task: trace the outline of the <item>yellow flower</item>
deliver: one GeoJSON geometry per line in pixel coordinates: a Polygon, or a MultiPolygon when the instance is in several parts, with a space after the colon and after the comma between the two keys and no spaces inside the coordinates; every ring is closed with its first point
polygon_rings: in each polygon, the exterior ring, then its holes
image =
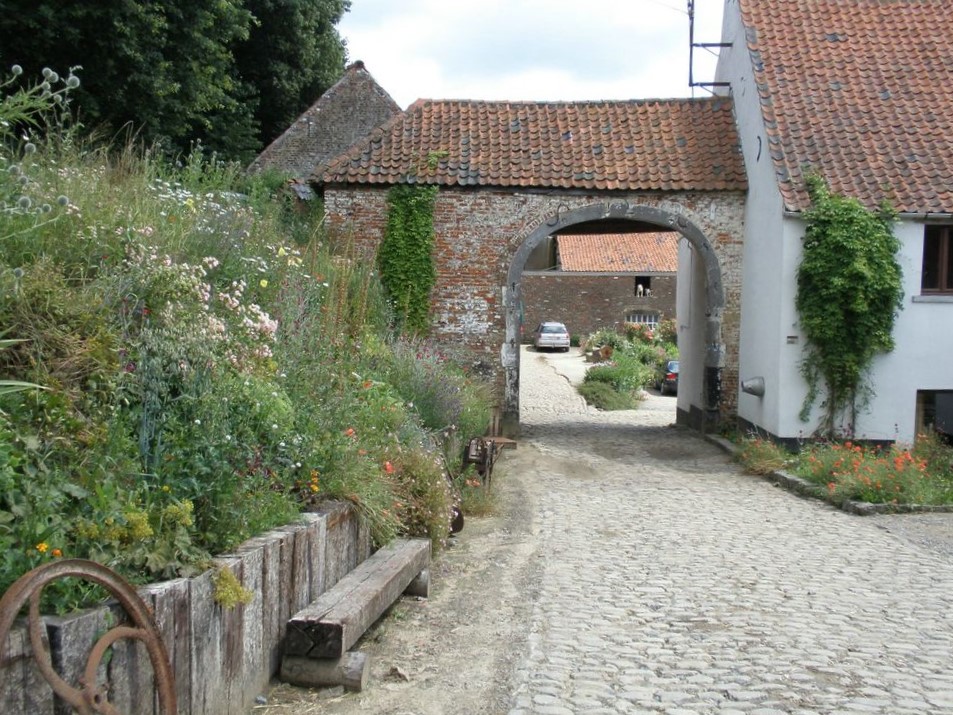
{"type": "Polygon", "coordinates": [[[281,257],[282,256],[286,256],[287,252],[284,247],[280,247],[278,250],[277,255],[281,257]]]}
{"type": "Polygon", "coordinates": [[[259,283],[259,285],[263,288],[267,288],[268,284],[268,280],[266,279],[261,279],[259,283]]]}
{"type": "Polygon", "coordinates": [[[38,552],[42,553],[46,553],[49,548],[48,544],[44,542],[39,542],[35,547],[38,552]]]}

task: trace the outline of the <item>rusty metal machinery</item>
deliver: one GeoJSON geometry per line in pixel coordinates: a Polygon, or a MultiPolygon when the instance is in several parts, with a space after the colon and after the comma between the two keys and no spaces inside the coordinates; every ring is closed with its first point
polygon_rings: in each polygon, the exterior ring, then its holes
{"type": "Polygon", "coordinates": [[[134,639],[143,643],[151,660],[160,712],[173,715],[177,712],[174,678],[167,652],[150,611],[132,586],[107,567],[91,561],[76,559],[67,559],[46,564],[26,573],[11,586],[0,600],[0,645],[6,642],[15,620],[23,607],[29,603],[27,623],[30,642],[37,668],[56,694],[82,715],[121,715],[109,701],[106,688],[98,682],[97,671],[111,646],[122,639],[134,639]],[[40,602],[43,588],[56,579],[74,577],[98,584],[107,590],[125,610],[132,624],[115,626],[102,635],[93,646],[88,656],[84,673],[77,687],[65,681],[53,668],[50,655],[43,642],[43,623],[40,612],[40,602]]]}

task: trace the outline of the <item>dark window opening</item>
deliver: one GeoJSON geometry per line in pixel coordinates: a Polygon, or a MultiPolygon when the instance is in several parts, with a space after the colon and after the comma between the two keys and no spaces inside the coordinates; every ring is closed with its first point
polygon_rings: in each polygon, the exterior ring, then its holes
{"type": "Polygon", "coordinates": [[[636,296],[647,296],[651,295],[651,276],[637,276],[635,279],[635,284],[634,291],[636,296]]]}
{"type": "Polygon", "coordinates": [[[953,390],[945,390],[941,391],[917,391],[917,434],[933,431],[948,443],[953,444],[953,390]]]}
{"type": "Polygon", "coordinates": [[[953,244],[953,226],[926,226],[924,240],[921,286],[922,293],[953,293],[953,244]]]}

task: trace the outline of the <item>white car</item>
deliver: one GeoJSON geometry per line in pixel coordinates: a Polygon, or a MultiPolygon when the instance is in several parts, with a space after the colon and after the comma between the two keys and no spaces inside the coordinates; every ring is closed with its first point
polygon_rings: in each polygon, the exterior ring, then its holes
{"type": "Polygon", "coordinates": [[[568,351],[570,346],[570,336],[565,324],[558,322],[541,322],[537,328],[534,335],[534,345],[537,350],[552,349],[568,351]]]}

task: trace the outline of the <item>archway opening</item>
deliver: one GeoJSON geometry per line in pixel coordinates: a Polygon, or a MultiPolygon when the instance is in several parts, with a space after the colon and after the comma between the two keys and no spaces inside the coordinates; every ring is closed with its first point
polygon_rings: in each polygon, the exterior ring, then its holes
{"type": "MultiPolygon", "coordinates": [[[[519,432],[520,346],[525,337],[526,321],[523,298],[523,272],[559,269],[558,244],[560,236],[565,236],[654,233],[676,235],[679,245],[676,323],[686,381],[680,377],[678,404],[678,421],[706,431],[719,421],[721,397],[721,375],[725,352],[721,334],[721,318],[725,300],[718,259],[708,239],[697,226],[681,214],[656,207],[624,201],[612,201],[570,210],[562,206],[526,235],[514,254],[509,269],[504,294],[506,321],[506,339],[501,352],[505,377],[504,401],[501,423],[503,433],[515,437],[519,432]]],[[[633,306],[651,296],[651,271],[633,274],[633,306]]]]}

